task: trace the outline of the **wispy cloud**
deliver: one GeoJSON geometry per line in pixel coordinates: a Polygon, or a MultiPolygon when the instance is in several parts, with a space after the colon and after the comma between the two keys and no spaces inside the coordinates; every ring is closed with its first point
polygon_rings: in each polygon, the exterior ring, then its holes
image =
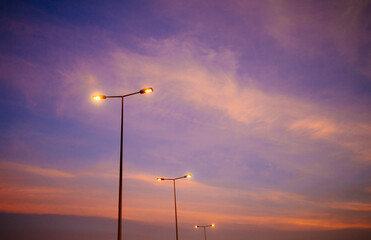
{"type": "Polygon", "coordinates": [[[360,50],[368,40],[370,42],[370,35],[365,22],[367,22],[367,15],[364,8],[369,5],[366,1],[350,2],[322,2],[319,4],[312,4],[312,2],[299,3],[299,2],[294,3],[285,1],[268,1],[271,3],[267,7],[267,20],[265,26],[267,32],[273,36],[279,43],[287,49],[296,49],[308,56],[323,55],[322,51],[312,51],[326,48],[330,43],[342,59],[342,60],[350,63],[358,69],[362,73],[370,76],[370,60],[365,58],[363,53],[360,50]]]}
{"type": "MultiPolygon", "coordinates": [[[[193,224],[194,220],[222,223],[251,224],[272,227],[282,229],[331,229],[356,227],[361,228],[369,228],[371,223],[365,222],[360,223],[356,220],[352,221],[352,216],[334,219],[331,209],[340,209],[359,212],[370,212],[370,204],[354,202],[320,202],[312,200],[306,196],[272,189],[258,189],[244,190],[213,186],[200,183],[191,179],[178,182],[178,199],[180,222],[193,224]],[[323,214],[318,214],[319,210],[323,214]]],[[[45,173],[45,169],[35,166],[5,162],[0,165],[2,169],[8,172],[8,176],[3,176],[0,191],[2,198],[0,202],[0,210],[11,212],[42,213],[54,213],[115,218],[116,204],[116,193],[96,187],[108,180],[117,178],[111,173],[112,169],[102,162],[94,167],[78,171],[74,174],[58,172],[58,178],[54,169],[45,173]],[[54,186],[29,184],[25,185],[18,181],[14,181],[14,174],[20,171],[44,177],[51,177],[56,180],[54,186]],[[62,182],[66,178],[71,179],[73,182],[62,182]],[[85,179],[89,179],[90,184],[86,184],[85,179]],[[63,188],[58,187],[62,184],[63,188]]],[[[124,181],[125,185],[124,204],[125,219],[147,222],[164,224],[172,221],[173,215],[172,208],[168,208],[173,204],[172,189],[167,182],[157,182],[154,175],[137,172],[128,172],[125,176],[124,181]]],[[[30,182],[34,181],[31,175],[30,182]]]]}
{"type": "Polygon", "coordinates": [[[18,163],[12,162],[1,161],[0,164],[0,169],[6,170],[10,170],[15,171],[28,173],[36,175],[41,176],[52,178],[72,178],[76,177],[73,174],[59,170],[53,169],[43,168],[36,166],[18,163]]]}
{"type": "MultiPolygon", "coordinates": [[[[370,210],[368,204],[352,202],[336,202],[328,203],[309,199],[307,196],[269,189],[241,190],[211,186],[190,180],[178,183],[178,195],[180,218],[183,222],[192,224],[195,218],[200,221],[211,222],[261,225],[274,226],[282,229],[319,229],[358,228],[370,228],[371,222],[367,222],[359,223],[356,217],[334,217],[331,209],[346,209],[352,211],[360,211],[367,212],[370,210]],[[195,191],[199,194],[194,195],[195,191]],[[200,209],[195,211],[192,209],[200,209]]],[[[126,202],[127,215],[129,219],[143,221],[144,216],[153,216],[145,221],[172,221],[172,211],[169,207],[172,203],[172,199],[170,195],[169,185],[164,182],[157,182],[153,179],[149,182],[152,177],[141,174],[131,178],[136,180],[151,183],[157,188],[161,188],[160,195],[152,195],[150,203],[141,196],[134,198],[135,193],[130,190],[127,194],[131,195],[130,200],[126,202]]]]}
{"type": "MultiPolygon", "coordinates": [[[[173,39],[169,40],[145,43],[149,51],[153,52],[151,57],[121,51],[114,53],[118,74],[129,79],[133,78],[146,83],[150,78],[152,83],[162,89],[168,89],[167,97],[174,99],[174,93],[195,106],[204,109],[210,114],[214,110],[220,111],[235,121],[245,124],[249,129],[265,135],[267,139],[278,140],[282,134],[289,136],[291,132],[304,136],[318,138],[350,149],[360,159],[367,161],[371,159],[370,151],[365,150],[370,143],[369,135],[370,131],[369,123],[360,129],[352,126],[364,126],[364,122],[349,118],[345,113],[341,115],[336,107],[329,109],[302,99],[288,96],[275,92],[266,92],[254,87],[256,80],[245,76],[238,76],[236,70],[238,68],[236,55],[229,51],[218,51],[205,49],[190,42],[184,42],[173,39]],[[223,64],[219,63],[219,59],[224,59],[223,64]],[[135,66],[141,66],[139,72],[135,66]],[[365,137],[369,140],[358,140],[365,137]],[[242,81],[246,84],[237,84],[242,81]],[[349,137],[353,138],[348,142],[349,137]]],[[[295,141],[296,134],[290,141],[295,141]]]]}
{"type": "Polygon", "coordinates": [[[328,203],[328,206],[332,208],[342,209],[356,211],[360,211],[367,212],[371,211],[371,204],[369,203],[350,202],[349,202],[337,202],[333,203],[328,203]]]}

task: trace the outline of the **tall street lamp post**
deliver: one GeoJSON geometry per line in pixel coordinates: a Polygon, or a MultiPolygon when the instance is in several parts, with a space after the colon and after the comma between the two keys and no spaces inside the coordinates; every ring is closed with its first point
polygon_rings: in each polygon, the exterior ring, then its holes
{"type": "Polygon", "coordinates": [[[205,226],[197,225],[195,226],[196,230],[198,228],[203,228],[204,230],[204,239],[206,240],[206,228],[208,227],[212,227],[216,226],[213,224],[209,224],[211,225],[203,225],[205,226]]]}
{"type": "Polygon", "coordinates": [[[174,194],[174,198],[175,214],[175,218],[176,234],[176,240],[178,240],[178,229],[177,216],[177,212],[176,195],[176,183],[175,185],[176,180],[186,178],[190,178],[191,176],[191,174],[187,174],[187,175],[181,177],[175,178],[157,178],[157,181],[162,181],[169,180],[173,181],[174,194]]]}
{"type": "Polygon", "coordinates": [[[119,194],[118,213],[118,240],[121,240],[122,236],[122,184],[123,164],[123,127],[124,107],[124,98],[130,96],[138,94],[144,94],[153,92],[153,88],[146,88],[136,92],[124,95],[114,96],[97,95],[93,96],[94,101],[95,100],[101,100],[109,98],[121,98],[121,130],[120,151],[120,162],[119,183],[119,194]]]}

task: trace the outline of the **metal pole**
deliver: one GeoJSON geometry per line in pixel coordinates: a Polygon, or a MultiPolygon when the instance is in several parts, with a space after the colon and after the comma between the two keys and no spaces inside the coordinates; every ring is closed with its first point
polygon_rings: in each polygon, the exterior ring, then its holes
{"type": "Polygon", "coordinates": [[[204,228],[204,234],[205,240],[206,240],[206,227],[202,227],[204,228]]]}
{"type": "Polygon", "coordinates": [[[176,190],[175,183],[175,179],[173,179],[174,187],[174,195],[175,211],[175,217],[176,233],[176,240],[178,240],[178,231],[177,216],[177,212],[176,197],[176,190]]]}
{"type": "Polygon", "coordinates": [[[124,97],[120,97],[122,98],[121,113],[121,132],[120,151],[120,166],[119,185],[119,194],[118,213],[118,240],[121,240],[122,236],[122,185],[123,165],[123,127],[124,107],[124,97]]]}

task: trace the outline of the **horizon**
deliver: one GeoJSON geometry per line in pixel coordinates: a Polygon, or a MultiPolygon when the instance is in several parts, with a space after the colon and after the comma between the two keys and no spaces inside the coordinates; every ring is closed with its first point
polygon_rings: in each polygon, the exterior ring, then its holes
{"type": "MultiPolygon", "coordinates": [[[[48,239],[52,238],[57,240],[62,239],[107,239],[116,237],[116,219],[97,217],[91,217],[50,214],[26,214],[0,213],[0,237],[11,240],[24,238],[31,239],[48,239]],[[20,225],[22,225],[22,231],[20,231],[20,225]]],[[[351,239],[357,237],[357,239],[368,239],[371,234],[371,229],[350,229],[328,230],[287,230],[267,229],[256,226],[251,226],[237,227],[233,225],[221,226],[221,229],[214,229],[208,232],[208,239],[226,239],[224,238],[244,239],[247,235],[251,240],[266,239],[284,239],[288,240],[300,238],[304,240],[313,238],[330,240],[332,239],[336,240],[351,239]]],[[[128,220],[124,220],[124,226],[123,237],[126,239],[140,239],[149,235],[154,239],[173,238],[173,226],[150,224],[128,220]]],[[[188,239],[193,238],[198,239],[202,239],[202,232],[195,230],[193,226],[181,226],[179,228],[182,238],[188,239]]]]}

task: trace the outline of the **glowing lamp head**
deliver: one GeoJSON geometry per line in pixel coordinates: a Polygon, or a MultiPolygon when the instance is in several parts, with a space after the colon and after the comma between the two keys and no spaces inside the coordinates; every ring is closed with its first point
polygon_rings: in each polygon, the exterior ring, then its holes
{"type": "Polygon", "coordinates": [[[146,89],[142,89],[139,91],[141,94],[152,93],[153,92],[153,88],[144,88],[146,89]]]}
{"type": "Polygon", "coordinates": [[[93,99],[98,101],[99,100],[105,99],[108,98],[104,95],[97,95],[93,96],[93,99]]]}
{"type": "Polygon", "coordinates": [[[211,224],[211,227],[214,227],[215,225],[216,224],[211,224]]]}
{"type": "Polygon", "coordinates": [[[195,228],[197,229],[198,227],[196,224],[195,228]]]}
{"type": "Polygon", "coordinates": [[[187,178],[191,178],[193,176],[190,174],[188,174],[183,177],[187,178]]]}
{"type": "Polygon", "coordinates": [[[157,182],[158,180],[159,182],[164,180],[164,178],[157,178],[157,182]]]}

